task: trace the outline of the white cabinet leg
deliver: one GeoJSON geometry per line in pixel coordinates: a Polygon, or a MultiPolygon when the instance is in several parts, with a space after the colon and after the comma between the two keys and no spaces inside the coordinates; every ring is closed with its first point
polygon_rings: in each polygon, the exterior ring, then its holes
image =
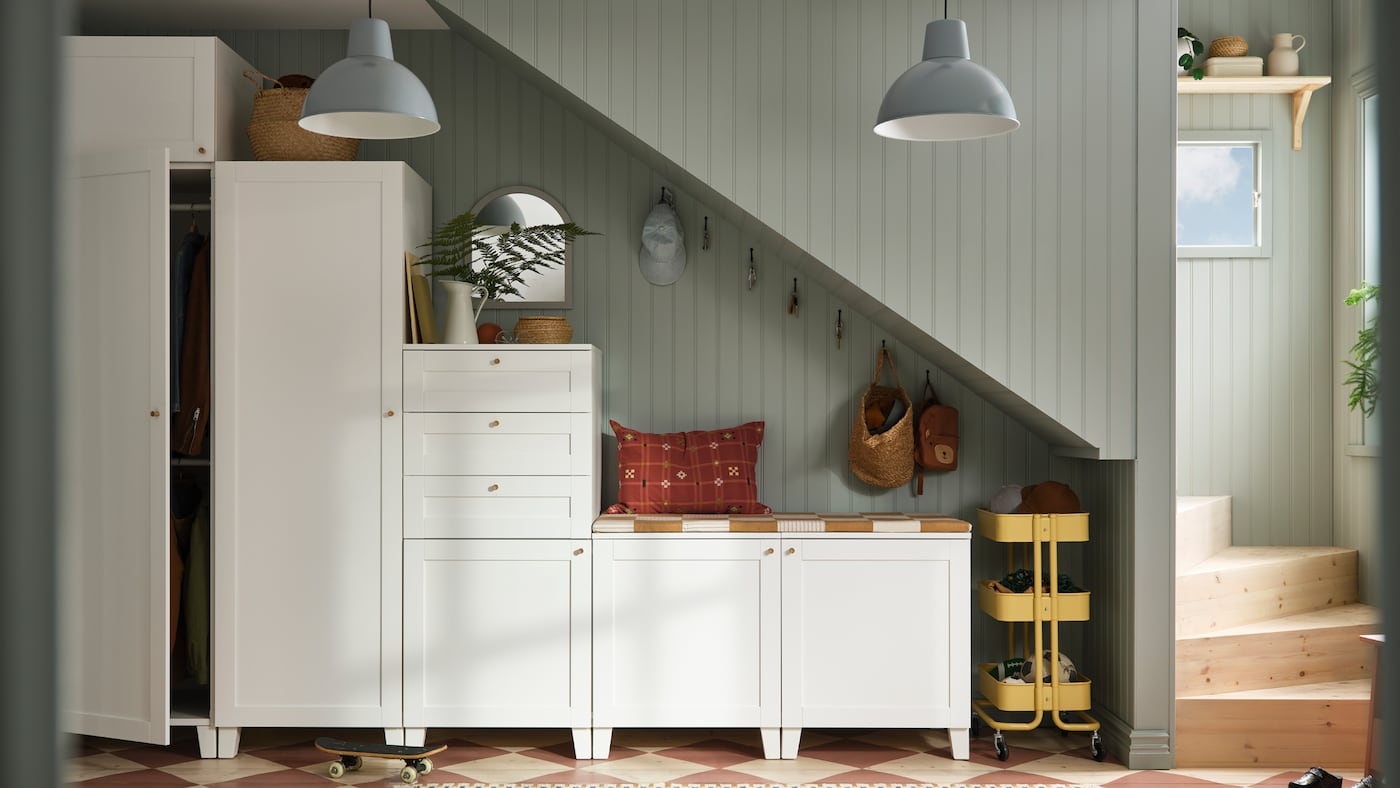
{"type": "Polygon", "coordinates": [[[216,741],[217,757],[222,759],[233,758],[237,756],[240,742],[241,728],[235,727],[221,727],[216,729],[216,741]]]}
{"type": "Polygon", "coordinates": [[[591,728],[572,728],[572,735],[575,753],[575,759],[580,760],[589,760],[593,758],[592,752],[593,746],[593,732],[591,728]]]}
{"type": "Polygon", "coordinates": [[[970,756],[969,753],[969,728],[950,728],[948,731],[953,759],[960,760],[968,760],[970,756]]]}
{"type": "Polygon", "coordinates": [[[426,739],[426,728],[406,728],[401,730],[403,738],[401,743],[407,746],[423,746],[426,739]]]}
{"type": "Polygon", "coordinates": [[[797,759],[798,747],[802,728],[781,728],[781,740],[780,757],[783,759],[797,759]]]}
{"type": "Polygon", "coordinates": [[[217,758],[218,754],[216,730],[213,726],[196,726],[196,730],[200,757],[204,759],[210,759],[217,758]]]}
{"type": "Polygon", "coordinates": [[[398,728],[384,728],[384,744],[401,746],[405,744],[404,729],[398,728]]]}
{"type": "Polygon", "coordinates": [[[765,759],[778,759],[780,756],[780,731],[778,728],[766,727],[760,729],[763,750],[765,759]]]}
{"type": "Polygon", "coordinates": [[[591,755],[592,759],[603,760],[608,759],[610,748],[613,729],[609,727],[607,728],[592,728],[592,750],[591,755]]]}

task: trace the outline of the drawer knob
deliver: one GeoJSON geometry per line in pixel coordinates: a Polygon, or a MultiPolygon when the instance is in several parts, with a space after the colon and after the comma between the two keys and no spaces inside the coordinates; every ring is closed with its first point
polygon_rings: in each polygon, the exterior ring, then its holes
{"type": "Polygon", "coordinates": [[[392,410],[388,410],[390,411],[387,411],[387,416],[389,417],[393,417],[396,413],[392,410]]]}
{"type": "Polygon", "coordinates": [[[792,555],[796,553],[795,547],[790,547],[784,552],[788,555],[792,555]]]}
{"type": "Polygon", "coordinates": [[[153,417],[159,417],[160,414],[158,410],[151,410],[150,412],[150,416],[153,417]]]}
{"type": "Polygon", "coordinates": [[[576,556],[581,555],[585,552],[583,548],[578,548],[574,550],[573,554],[576,556]]]}
{"type": "Polygon", "coordinates": [[[489,492],[494,492],[499,490],[499,484],[492,484],[487,488],[489,492]]]}
{"type": "Polygon", "coordinates": [[[769,547],[771,548],[767,548],[764,552],[765,555],[771,555],[775,552],[773,548],[769,547]]]}
{"type": "Polygon", "coordinates": [[[493,358],[490,362],[491,365],[496,366],[494,365],[499,365],[501,363],[501,359],[499,358],[493,358]]]}
{"type": "Polygon", "coordinates": [[[500,426],[500,420],[493,420],[487,425],[491,428],[496,428],[500,426]]]}

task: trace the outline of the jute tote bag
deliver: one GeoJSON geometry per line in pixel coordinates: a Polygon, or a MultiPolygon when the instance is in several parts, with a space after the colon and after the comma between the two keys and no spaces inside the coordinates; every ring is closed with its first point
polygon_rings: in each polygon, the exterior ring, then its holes
{"type": "Polygon", "coordinates": [[[914,475],[914,441],[912,404],[901,384],[891,356],[887,348],[882,347],[879,352],[874,378],[864,393],[852,430],[849,447],[849,464],[856,477],[877,487],[893,488],[908,483],[914,475]],[[885,413],[898,419],[892,424],[871,425],[867,420],[867,413],[885,413]],[[891,387],[879,383],[887,359],[895,385],[891,387]]]}

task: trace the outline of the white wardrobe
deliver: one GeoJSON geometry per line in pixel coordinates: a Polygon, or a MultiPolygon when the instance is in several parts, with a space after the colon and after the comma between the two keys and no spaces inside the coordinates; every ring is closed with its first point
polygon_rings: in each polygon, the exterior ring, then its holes
{"type": "Polygon", "coordinates": [[[427,239],[431,220],[431,189],[406,164],[391,162],[258,162],[226,160],[247,154],[242,130],[253,88],[237,74],[248,66],[215,39],[76,38],[68,40],[74,148],[68,277],[61,284],[63,523],[68,572],[64,579],[65,729],[74,733],[165,744],[174,726],[195,726],[204,756],[234,757],[240,726],[384,727],[389,740],[402,739],[401,656],[401,350],[403,339],[403,255],[427,239]],[[180,234],[191,211],[212,239],[212,400],[208,439],[212,590],[209,689],[186,707],[171,700],[170,438],[170,278],[172,227],[180,234]],[[121,85],[164,85],[163,107],[132,107],[121,85]],[[121,133],[102,134],[102,122],[121,133]]]}

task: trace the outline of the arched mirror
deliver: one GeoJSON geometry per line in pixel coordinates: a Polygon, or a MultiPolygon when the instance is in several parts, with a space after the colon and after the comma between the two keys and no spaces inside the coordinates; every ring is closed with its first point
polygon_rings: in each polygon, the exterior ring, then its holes
{"type": "MultiPolygon", "coordinates": [[[[561,204],[550,195],[536,188],[525,186],[507,186],[496,190],[482,197],[471,210],[481,223],[500,227],[503,233],[514,222],[524,227],[538,225],[556,225],[572,221],[561,204]]],[[[573,249],[571,244],[566,246],[564,265],[525,274],[525,281],[519,286],[520,296],[506,296],[491,303],[492,308],[538,309],[549,308],[571,308],[572,294],[573,249]]]]}

